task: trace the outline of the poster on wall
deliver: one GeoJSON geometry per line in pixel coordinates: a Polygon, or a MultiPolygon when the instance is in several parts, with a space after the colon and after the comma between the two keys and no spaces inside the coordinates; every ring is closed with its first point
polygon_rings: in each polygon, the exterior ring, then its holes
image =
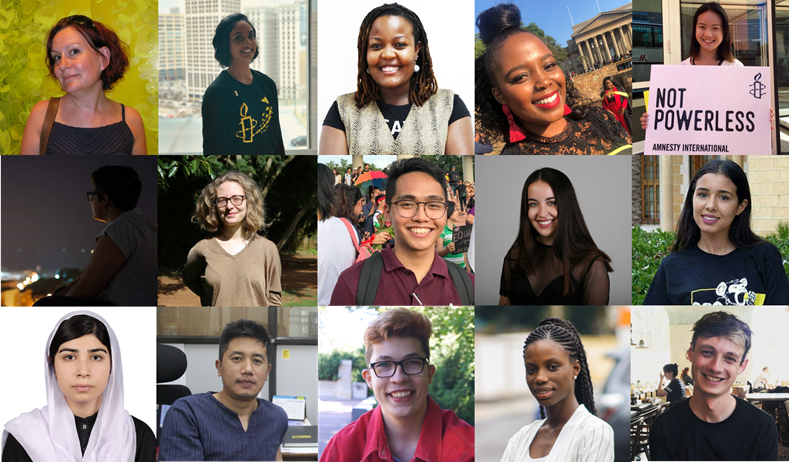
{"type": "Polygon", "coordinates": [[[767,155],[771,154],[770,101],[770,71],[767,67],[704,66],[667,65],[652,67],[647,110],[649,118],[645,142],[645,154],[650,155],[767,155]]]}

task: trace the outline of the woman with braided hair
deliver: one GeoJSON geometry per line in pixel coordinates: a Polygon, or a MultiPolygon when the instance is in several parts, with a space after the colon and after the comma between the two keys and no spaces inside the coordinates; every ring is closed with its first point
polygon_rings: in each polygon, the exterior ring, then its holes
{"type": "Polygon", "coordinates": [[[542,419],[525,426],[509,440],[501,462],[522,462],[534,460],[549,462],[560,461],[575,462],[610,462],[614,461],[613,430],[606,422],[596,417],[593,390],[585,351],[576,328],[568,321],[556,318],[545,318],[527,338],[524,345],[524,360],[528,387],[539,403],[542,419]]]}
{"type": "Polygon", "coordinates": [[[631,137],[613,114],[603,108],[583,106],[580,94],[571,80],[566,77],[550,50],[538,36],[522,29],[521,15],[517,5],[501,4],[484,11],[477,18],[480,38],[487,49],[475,62],[475,107],[481,131],[507,143],[500,154],[574,155],[579,154],[630,154],[631,137]]]}
{"type": "Polygon", "coordinates": [[[396,3],[382,5],[369,12],[362,22],[358,35],[357,90],[338,97],[327,114],[321,134],[319,155],[388,155],[411,154],[416,155],[473,154],[473,129],[469,112],[459,97],[452,90],[438,88],[428,44],[428,38],[421,20],[413,11],[396,3]]]}

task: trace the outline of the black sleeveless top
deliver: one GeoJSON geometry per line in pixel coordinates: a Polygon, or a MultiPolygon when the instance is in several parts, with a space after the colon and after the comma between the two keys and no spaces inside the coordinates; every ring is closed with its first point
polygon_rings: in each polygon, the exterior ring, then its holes
{"type": "Polygon", "coordinates": [[[564,295],[565,280],[562,263],[555,255],[551,246],[535,242],[534,251],[530,258],[535,264],[536,270],[528,275],[518,264],[518,246],[512,247],[505,258],[501,276],[500,295],[508,297],[512,305],[608,305],[610,284],[606,267],[602,255],[594,252],[571,260],[570,281],[570,291],[564,295]]]}
{"type": "Polygon", "coordinates": [[[46,150],[46,155],[132,155],[134,140],[133,133],[125,121],[125,106],[122,104],[122,121],[101,127],[89,128],[75,127],[64,125],[55,121],[52,127],[46,150]]]}

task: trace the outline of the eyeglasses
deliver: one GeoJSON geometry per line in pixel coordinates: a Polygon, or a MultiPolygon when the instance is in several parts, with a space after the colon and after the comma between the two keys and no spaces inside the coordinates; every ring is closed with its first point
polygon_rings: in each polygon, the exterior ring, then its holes
{"type": "Polygon", "coordinates": [[[378,378],[388,378],[393,376],[396,372],[398,364],[405,375],[417,375],[422,373],[424,369],[424,365],[429,361],[425,358],[411,358],[400,361],[380,361],[369,365],[373,370],[375,374],[378,378]]]}
{"type": "Polygon", "coordinates": [[[93,191],[89,191],[85,194],[87,194],[87,198],[88,202],[91,202],[93,198],[99,194],[99,192],[93,191]]]}
{"type": "Polygon", "coordinates": [[[64,23],[82,25],[80,26],[90,27],[95,29],[95,25],[91,19],[83,15],[72,15],[74,16],[65,17],[58,21],[59,24],[64,23]]]}
{"type": "Polygon", "coordinates": [[[438,201],[428,202],[420,202],[408,200],[401,200],[403,201],[392,202],[397,206],[396,208],[399,215],[404,218],[411,218],[415,216],[419,208],[419,204],[423,204],[425,212],[428,218],[435,219],[441,218],[445,213],[447,207],[446,203],[438,201]]]}
{"type": "Polygon", "coordinates": [[[220,208],[226,207],[229,201],[232,205],[236,206],[240,206],[243,202],[246,196],[240,195],[235,195],[228,198],[217,198],[214,203],[220,208]]]}

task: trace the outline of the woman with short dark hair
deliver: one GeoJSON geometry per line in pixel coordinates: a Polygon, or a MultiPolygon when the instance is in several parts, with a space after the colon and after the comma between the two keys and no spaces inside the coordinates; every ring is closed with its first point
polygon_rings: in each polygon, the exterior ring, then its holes
{"type": "Polygon", "coordinates": [[[215,56],[221,67],[225,68],[206,90],[202,106],[203,128],[203,155],[231,154],[238,155],[284,155],[284,147],[279,119],[277,88],[275,82],[267,76],[250,68],[250,63],[259,55],[256,30],[245,15],[237,13],[223,18],[217,27],[213,41],[215,56]]]}
{"type": "Polygon", "coordinates": [[[663,373],[660,374],[659,384],[655,394],[660,397],[665,397],[668,402],[673,403],[685,398],[685,385],[678,377],[678,364],[666,364],[663,368],[663,373]],[[663,386],[664,378],[668,383],[665,388],[663,386]]]}

